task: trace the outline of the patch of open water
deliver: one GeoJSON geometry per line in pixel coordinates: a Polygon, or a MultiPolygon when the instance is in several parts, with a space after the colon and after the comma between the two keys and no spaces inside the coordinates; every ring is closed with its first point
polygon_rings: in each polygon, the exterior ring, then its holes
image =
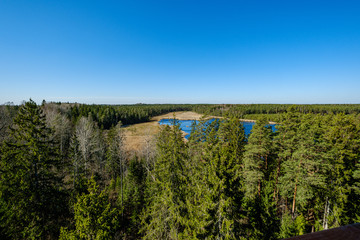
{"type": "MultiPolygon", "coordinates": [[[[187,139],[190,137],[191,129],[191,127],[194,121],[197,123],[199,122],[195,120],[177,120],[180,125],[181,130],[188,134],[184,137],[187,139]]],[[[252,122],[242,122],[243,126],[244,126],[245,134],[248,136],[251,132],[252,127],[256,123],[252,122]]],[[[161,119],[159,122],[160,125],[173,125],[173,119],[161,119]]],[[[274,132],[276,130],[275,124],[269,124],[274,132]]],[[[210,122],[214,121],[216,119],[213,119],[215,118],[207,120],[210,122]]]]}

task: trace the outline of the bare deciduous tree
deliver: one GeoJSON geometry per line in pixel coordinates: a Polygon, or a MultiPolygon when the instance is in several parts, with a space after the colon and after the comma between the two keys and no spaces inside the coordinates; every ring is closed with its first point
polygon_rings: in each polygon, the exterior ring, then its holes
{"type": "Polygon", "coordinates": [[[103,145],[101,142],[101,138],[100,131],[96,125],[91,118],[82,117],[76,126],[75,131],[75,137],[77,141],[78,145],[78,150],[80,154],[81,158],[81,164],[79,164],[83,166],[85,172],[90,170],[94,171],[94,169],[89,169],[89,166],[94,163],[98,163],[103,161],[103,145]]]}
{"type": "Polygon", "coordinates": [[[1,105],[0,108],[0,143],[7,138],[8,134],[9,136],[8,129],[12,122],[12,119],[11,114],[9,110],[6,105],[1,105]]]}
{"type": "Polygon", "coordinates": [[[147,132],[145,135],[144,142],[145,142],[144,147],[145,148],[141,149],[141,155],[144,157],[145,161],[145,167],[148,173],[152,178],[154,181],[155,179],[156,178],[152,175],[152,171],[154,168],[156,153],[156,144],[154,136],[147,132]]]}
{"type": "Polygon", "coordinates": [[[107,165],[110,174],[115,178],[118,176],[122,176],[124,172],[125,166],[125,159],[126,159],[124,147],[124,136],[123,132],[121,128],[122,125],[120,121],[116,126],[108,132],[108,154],[107,161],[108,159],[107,165]]]}
{"type": "Polygon", "coordinates": [[[63,158],[65,156],[68,149],[70,140],[72,127],[71,124],[70,120],[64,115],[60,113],[57,109],[53,108],[44,108],[44,112],[46,116],[46,121],[48,126],[54,130],[54,136],[55,140],[59,143],[60,153],[63,158]]]}

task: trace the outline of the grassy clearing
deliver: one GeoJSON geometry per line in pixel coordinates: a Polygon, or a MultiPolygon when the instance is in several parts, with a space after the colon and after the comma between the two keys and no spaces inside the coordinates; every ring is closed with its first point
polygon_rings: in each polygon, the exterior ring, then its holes
{"type": "Polygon", "coordinates": [[[159,132],[160,130],[160,126],[158,123],[159,120],[164,119],[169,119],[173,118],[175,113],[175,118],[181,120],[199,120],[203,115],[194,112],[188,111],[184,111],[180,112],[173,112],[166,114],[153,117],[150,122],[141,123],[137,124],[129,125],[123,128],[125,137],[125,150],[129,152],[133,151],[138,152],[144,148],[148,141],[152,141],[159,132]]]}

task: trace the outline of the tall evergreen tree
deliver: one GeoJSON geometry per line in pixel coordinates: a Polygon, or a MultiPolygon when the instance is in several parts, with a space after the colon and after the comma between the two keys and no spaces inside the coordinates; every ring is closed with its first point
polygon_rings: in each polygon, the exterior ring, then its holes
{"type": "MultiPolygon", "coordinates": [[[[275,139],[275,143],[278,150],[278,154],[275,181],[275,187],[274,196],[276,201],[280,200],[279,199],[279,193],[282,186],[280,186],[281,175],[283,171],[284,173],[283,167],[283,163],[291,159],[292,155],[295,151],[298,143],[298,139],[296,137],[297,131],[300,124],[300,120],[299,115],[296,111],[294,107],[289,108],[287,113],[282,115],[282,120],[278,127],[278,133],[275,139]]],[[[288,211],[288,204],[282,204],[286,209],[282,209],[288,211]]],[[[284,201],[287,202],[287,199],[284,201]]]]}
{"type": "Polygon", "coordinates": [[[217,239],[233,239],[241,237],[241,221],[243,217],[241,206],[243,198],[243,185],[241,180],[242,174],[243,155],[245,139],[244,129],[239,119],[234,118],[222,120],[218,131],[214,137],[213,146],[208,149],[206,167],[207,188],[211,189],[211,194],[209,199],[211,202],[209,211],[210,219],[212,220],[211,224],[207,227],[209,236],[213,236],[217,239]]]}
{"type": "MultiPolygon", "coordinates": [[[[145,201],[146,183],[147,174],[145,166],[145,159],[135,157],[130,160],[125,179],[124,190],[124,197],[122,197],[120,193],[119,197],[118,202],[123,202],[124,207],[123,208],[122,222],[123,222],[122,227],[126,229],[127,237],[133,239],[140,239],[139,231],[141,227],[141,221],[140,217],[142,212],[147,206],[145,201]]],[[[121,182],[120,185],[121,188],[121,182]]]]}
{"type": "Polygon", "coordinates": [[[153,176],[155,180],[149,179],[150,183],[149,190],[151,192],[149,205],[143,218],[143,230],[145,239],[177,239],[181,238],[184,231],[184,220],[186,213],[186,207],[185,203],[187,187],[186,152],[186,148],[179,125],[176,124],[174,118],[174,127],[164,126],[160,133],[158,140],[158,155],[155,164],[153,176]]]}
{"type": "Polygon", "coordinates": [[[328,153],[329,163],[331,167],[328,172],[326,182],[331,191],[329,191],[329,198],[327,204],[330,205],[329,214],[330,215],[323,219],[328,222],[329,227],[335,227],[351,223],[356,219],[356,212],[354,211],[358,198],[353,190],[357,180],[353,178],[360,154],[360,131],[359,126],[354,116],[341,114],[337,114],[330,119],[329,125],[324,137],[328,145],[328,153]]]}
{"type": "Polygon", "coordinates": [[[116,239],[120,227],[119,224],[119,213],[118,209],[112,207],[109,202],[106,190],[99,191],[96,182],[93,177],[88,182],[88,193],[84,193],[77,198],[77,201],[74,206],[75,229],[71,230],[65,228],[61,228],[60,239],[66,240],[65,239],[73,240],[77,239],[92,240],[97,240],[116,239]]]}
{"type": "Polygon", "coordinates": [[[245,203],[247,210],[249,230],[246,238],[251,239],[275,239],[279,224],[277,220],[275,202],[273,197],[274,187],[274,176],[276,168],[273,143],[272,137],[273,133],[271,128],[265,118],[260,118],[253,127],[250,135],[248,138],[248,143],[245,147],[244,162],[244,170],[243,174],[244,178],[245,194],[246,198],[245,203]]]}
{"type": "MultiPolygon", "coordinates": [[[[321,136],[321,130],[317,120],[314,116],[309,114],[300,116],[299,114],[294,115],[294,112],[289,112],[279,128],[279,137],[283,137],[280,141],[281,147],[281,151],[278,155],[284,159],[281,164],[282,174],[280,178],[280,190],[285,202],[286,207],[285,212],[290,211],[293,221],[299,221],[304,218],[304,214],[314,214],[314,210],[310,207],[310,200],[315,198],[319,189],[325,188],[325,173],[327,165],[324,155],[325,148],[321,136]]],[[[298,229],[297,234],[300,234],[305,229],[298,229]]],[[[313,220],[311,224],[315,224],[313,220]]]]}
{"type": "Polygon", "coordinates": [[[270,180],[270,176],[273,172],[274,163],[271,155],[273,152],[272,131],[271,127],[267,126],[268,122],[263,118],[258,120],[252,129],[251,133],[248,139],[248,143],[245,147],[244,164],[244,177],[246,189],[246,194],[247,198],[254,198],[256,195],[261,196],[261,189],[265,182],[270,180]]]}
{"type": "Polygon", "coordinates": [[[54,143],[50,142],[52,131],[46,125],[44,116],[41,109],[31,99],[21,107],[18,114],[14,120],[14,126],[11,130],[11,139],[5,142],[2,148],[1,167],[1,176],[0,188],[2,203],[6,210],[1,220],[1,224],[11,238],[22,239],[44,239],[58,234],[59,227],[58,222],[66,209],[63,205],[66,201],[63,198],[63,193],[61,192],[62,180],[58,175],[56,171],[59,166],[59,160],[54,143]]]}

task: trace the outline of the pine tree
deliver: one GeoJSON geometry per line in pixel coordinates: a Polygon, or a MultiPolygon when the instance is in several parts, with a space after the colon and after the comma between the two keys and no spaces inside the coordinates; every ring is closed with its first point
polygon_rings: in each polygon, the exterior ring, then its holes
{"type": "Polygon", "coordinates": [[[356,167],[360,154],[360,131],[359,126],[355,118],[351,115],[337,114],[329,121],[329,125],[324,137],[328,146],[328,153],[329,163],[331,167],[327,173],[327,178],[326,180],[328,188],[332,190],[328,192],[328,199],[327,203],[330,207],[328,216],[324,219],[330,227],[335,227],[351,223],[356,219],[356,213],[354,210],[358,201],[356,194],[353,189],[357,180],[353,178],[356,171],[356,167]]]}
{"type": "Polygon", "coordinates": [[[6,230],[6,233],[13,238],[40,239],[44,239],[58,234],[58,222],[63,214],[62,212],[66,212],[64,195],[61,191],[62,184],[62,180],[56,172],[59,166],[59,158],[54,143],[50,142],[52,131],[46,127],[45,118],[40,108],[31,100],[21,107],[18,114],[14,120],[14,126],[11,130],[11,139],[5,142],[2,148],[1,167],[1,180],[0,189],[3,206],[7,209],[2,217],[1,224],[6,230]]]}
{"type": "Polygon", "coordinates": [[[243,174],[244,178],[245,194],[246,199],[244,204],[247,210],[249,229],[247,235],[247,239],[274,239],[278,230],[278,225],[279,225],[276,214],[276,205],[273,197],[274,187],[274,177],[276,166],[274,155],[274,150],[272,137],[273,133],[271,128],[265,118],[260,118],[253,127],[250,135],[248,139],[248,143],[245,147],[244,160],[244,170],[243,174]]]}
{"type": "MultiPolygon", "coordinates": [[[[278,133],[275,139],[275,144],[278,150],[277,165],[276,169],[274,197],[277,203],[279,199],[279,193],[282,186],[280,183],[281,177],[281,173],[284,172],[283,167],[284,162],[289,160],[292,156],[296,149],[298,143],[298,139],[296,137],[297,131],[299,127],[300,123],[300,119],[294,108],[294,107],[289,108],[287,113],[282,115],[282,120],[278,127],[278,133]]],[[[286,211],[288,210],[288,206],[285,204],[286,211]]]]}
{"type": "Polygon", "coordinates": [[[258,120],[251,130],[251,133],[248,139],[248,143],[245,147],[244,164],[244,177],[246,189],[246,196],[251,199],[255,197],[256,195],[261,196],[261,188],[264,183],[265,182],[270,180],[270,176],[274,169],[273,159],[271,159],[271,155],[273,151],[272,134],[271,127],[267,126],[268,122],[263,118],[258,120]]]}
{"type": "MultiPolygon", "coordinates": [[[[285,203],[291,203],[286,205],[285,213],[290,210],[293,221],[298,221],[305,214],[314,215],[314,200],[317,196],[319,189],[325,189],[325,174],[327,166],[327,162],[324,154],[325,150],[325,146],[321,136],[322,131],[319,125],[319,120],[311,114],[305,115],[294,114],[293,112],[289,112],[279,128],[280,145],[281,145],[279,156],[283,158],[281,165],[282,173],[280,177],[280,190],[285,203]]],[[[314,225],[314,220],[311,220],[307,225],[314,225]]],[[[308,217],[307,219],[312,219],[308,217]]]]}

